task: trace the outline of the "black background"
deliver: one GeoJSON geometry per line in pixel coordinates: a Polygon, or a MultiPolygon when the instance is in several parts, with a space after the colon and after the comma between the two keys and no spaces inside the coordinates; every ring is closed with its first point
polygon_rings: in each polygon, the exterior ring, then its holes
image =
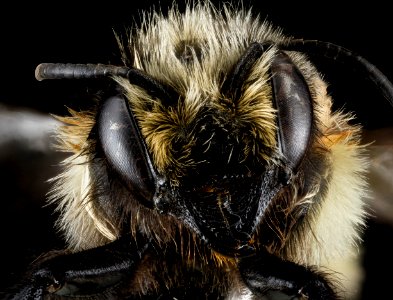
{"type": "MultiPolygon", "coordinates": [[[[48,3],[35,3],[29,8],[15,1],[0,10],[0,102],[14,108],[30,108],[43,113],[66,114],[66,106],[79,110],[92,104],[83,100],[83,94],[88,92],[76,83],[47,81],[39,82],[34,79],[34,69],[41,62],[71,63],[119,63],[117,46],[112,29],[121,30],[138,20],[142,10],[161,5],[164,13],[171,1],[156,1],[146,0],[136,3],[130,1],[126,4],[114,1],[100,1],[90,5],[81,1],[77,4],[66,1],[55,1],[48,3]]],[[[331,1],[315,1],[311,4],[290,2],[244,1],[245,6],[253,5],[255,12],[283,29],[285,34],[299,38],[314,39],[332,42],[350,49],[361,55],[377,66],[388,78],[393,79],[392,36],[391,9],[385,4],[375,2],[345,6],[331,1]]],[[[0,269],[2,286],[7,286],[31,258],[54,246],[62,247],[62,242],[52,229],[53,216],[48,207],[42,208],[47,184],[38,185],[37,181],[47,179],[57,171],[54,166],[59,158],[58,154],[48,157],[23,156],[18,152],[11,153],[0,165],[1,215],[0,227],[2,238],[0,269]]],[[[337,100],[335,106],[356,111],[359,121],[367,128],[373,129],[392,125],[393,110],[374,88],[358,74],[329,62],[317,62],[318,66],[331,84],[331,91],[337,100]]],[[[383,255],[383,250],[391,251],[385,242],[392,238],[391,228],[377,221],[371,221],[365,240],[373,244],[381,255],[377,255],[370,265],[392,269],[392,260],[383,255]],[[382,237],[373,233],[383,233],[382,237]]],[[[372,273],[380,285],[369,288],[376,294],[384,295],[385,282],[390,282],[391,276],[383,277],[372,273]]],[[[178,1],[181,9],[185,3],[178,1]]]]}

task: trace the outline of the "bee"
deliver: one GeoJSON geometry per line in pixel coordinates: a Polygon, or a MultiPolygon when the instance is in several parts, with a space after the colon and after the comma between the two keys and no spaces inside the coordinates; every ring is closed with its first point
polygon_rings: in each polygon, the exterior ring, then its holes
{"type": "Polygon", "coordinates": [[[105,88],[88,111],[69,110],[68,116],[57,116],[63,125],[57,131],[58,148],[71,154],[63,162],[63,172],[51,180],[53,184],[48,201],[56,206],[60,216],[56,226],[63,232],[68,248],[49,252],[33,263],[25,278],[10,294],[9,299],[277,299],[339,299],[341,292],[334,271],[327,268],[331,261],[352,251],[359,243],[367,216],[364,198],[367,194],[367,146],[361,142],[362,127],[351,113],[332,109],[333,101],[327,90],[328,84],[307,55],[316,54],[354,65],[366,73],[382,94],[392,103],[393,86],[383,73],[362,57],[343,47],[322,41],[298,39],[283,35],[281,29],[252,15],[252,11],[225,5],[219,10],[208,2],[195,2],[181,12],[174,5],[165,16],[159,13],[147,14],[142,25],[129,33],[126,43],[117,35],[123,65],[43,63],[36,67],[37,80],[68,79],[102,83],[105,88]]]}

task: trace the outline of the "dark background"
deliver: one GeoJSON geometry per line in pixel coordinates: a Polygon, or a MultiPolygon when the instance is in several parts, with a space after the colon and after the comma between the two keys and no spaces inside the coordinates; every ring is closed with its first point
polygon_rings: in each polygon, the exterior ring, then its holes
{"type": "MultiPolygon", "coordinates": [[[[57,81],[37,82],[34,77],[34,68],[41,62],[74,63],[120,63],[113,29],[121,31],[139,19],[139,11],[161,4],[164,13],[171,1],[157,1],[145,0],[140,3],[119,3],[112,1],[90,6],[80,1],[80,5],[67,2],[36,3],[28,9],[17,2],[10,3],[0,9],[0,55],[1,59],[0,78],[0,108],[15,110],[29,109],[42,114],[66,114],[66,105],[77,110],[90,106],[91,102],[84,99],[88,92],[87,88],[74,82],[57,81]]],[[[0,290],[11,283],[31,260],[42,252],[54,247],[63,247],[63,242],[52,228],[55,215],[50,207],[42,207],[49,184],[45,181],[58,171],[57,164],[62,155],[55,152],[29,151],[22,143],[14,142],[0,149],[0,202],[0,233],[2,237],[0,261],[0,290]]],[[[283,29],[285,34],[299,38],[314,39],[332,42],[353,50],[375,64],[388,78],[393,79],[391,8],[376,2],[346,6],[330,1],[316,1],[311,5],[299,4],[294,1],[286,3],[280,2],[243,1],[245,6],[253,5],[257,13],[283,29]]],[[[357,112],[358,120],[368,129],[373,130],[392,125],[393,110],[374,88],[357,73],[331,62],[317,61],[317,65],[331,84],[331,92],[336,98],[335,106],[357,112]]],[[[391,282],[392,259],[386,255],[392,253],[388,245],[393,236],[390,222],[377,217],[371,219],[364,238],[366,247],[365,264],[368,276],[378,282],[378,286],[373,286],[373,281],[367,277],[364,286],[364,299],[375,299],[384,294],[391,282]],[[388,271],[386,276],[380,273],[381,268],[388,271]],[[367,295],[372,291],[373,297],[367,295]]],[[[184,2],[178,0],[179,8],[183,7],[184,2]]],[[[8,131],[12,132],[12,123],[8,131]]]]}

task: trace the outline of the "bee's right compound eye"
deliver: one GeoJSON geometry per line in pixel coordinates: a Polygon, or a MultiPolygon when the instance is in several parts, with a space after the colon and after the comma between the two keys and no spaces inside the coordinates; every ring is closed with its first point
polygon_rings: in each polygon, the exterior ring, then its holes
{"type": "Polygon", "coordinates": [[[113,96],[105,101],[102,105],[97,118],[98,139],[109,165],[119,176],[123,182],[129,189],[134,197],[143,204],[151,208],[153,207],[153,199],[156,188],[157,175],[155,171],[150,157],[134,116],[131,112],[126,100],[120,96],[113,96]]]}

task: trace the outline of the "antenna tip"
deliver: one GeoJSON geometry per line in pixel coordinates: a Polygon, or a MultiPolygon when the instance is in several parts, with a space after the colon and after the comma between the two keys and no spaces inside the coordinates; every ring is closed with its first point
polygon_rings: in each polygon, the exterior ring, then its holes
{"type": "Polygon", "coordinates": [[[44,68],[46,64],[40,64],[36,67],[35,72],[35,76],[36,80],[41,81],[45,79],[44,72],[44,68]]]}

